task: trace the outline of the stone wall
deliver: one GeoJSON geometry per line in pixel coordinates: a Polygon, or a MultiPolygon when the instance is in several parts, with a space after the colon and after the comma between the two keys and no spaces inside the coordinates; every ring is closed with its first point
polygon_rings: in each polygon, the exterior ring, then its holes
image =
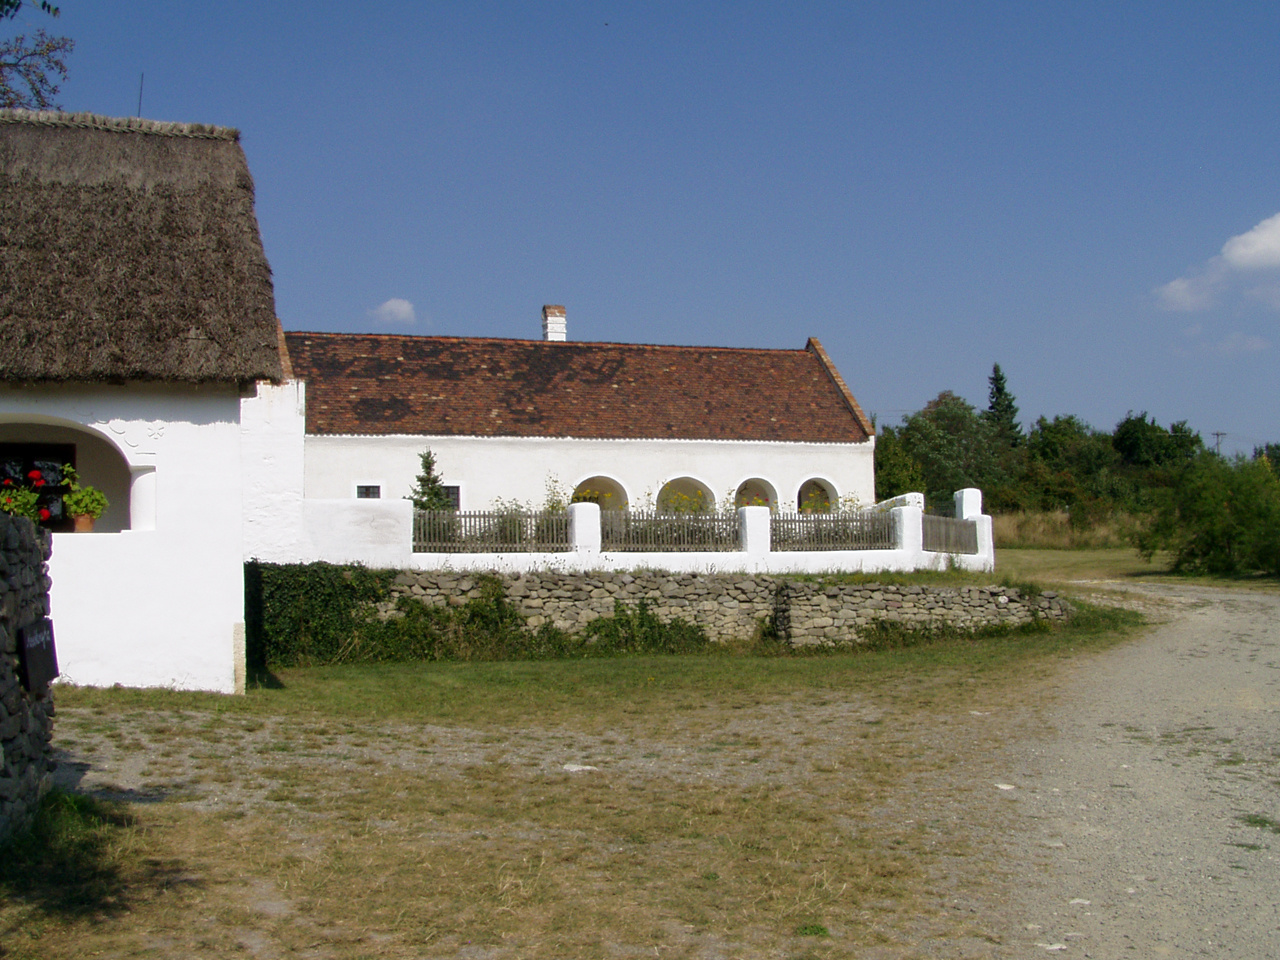
{"type": "MultiPolygon", "coordinates": [[[[911,630],[947,625],[969,630],[991,625],[1019,625],[1035,619],[1063,620],[1071,614],[1068,604],[1051,591],[1031,597],[1012,587],[939,587],[918,585],[834,584],[766,576],[599,572],[581,573],[540,572],[497,576],[509,598],[533,628],[548,623],[573,633],[597,617],[612,615],[616,600],[632,606],[643,599],[659,620],[684,619],[702,626],[715,641],[751,640],[765,620],[772,619],[782,637],[793,644],[858,643],[859,631],[880,620],[898,623],[911,630]]],[[[458,605],[480,596],[480,578],[473,574],[405,571],[396,577],[385,612],[391,612],[400,596],[411,597],[429,605],[458,605]]]]}
{"type": "Polygon", "coordinates": [[[0,762],[0,841],[28,827],[40,798],[50,784],[53,767],[51,744],[53,707],[51,693],[46,690],[37,697],[24,688],[19,677],[18,630],[49,615],[49,579],[46,566],[51,550],[51,537],[27,520],[0,513],[0,762]]]}

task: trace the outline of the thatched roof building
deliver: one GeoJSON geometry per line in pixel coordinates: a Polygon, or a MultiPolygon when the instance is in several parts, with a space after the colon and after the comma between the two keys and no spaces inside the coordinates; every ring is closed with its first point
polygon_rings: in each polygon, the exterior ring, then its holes
{"type": "Polygon", "coordinates": [[[283,343],[275,313],[272,283],[255,216],[253,184],[236,130],[199,125],[113,119],[92,115],[0,110],[0,381],[82,381],[239,382],[283,377],[283,343]]]}

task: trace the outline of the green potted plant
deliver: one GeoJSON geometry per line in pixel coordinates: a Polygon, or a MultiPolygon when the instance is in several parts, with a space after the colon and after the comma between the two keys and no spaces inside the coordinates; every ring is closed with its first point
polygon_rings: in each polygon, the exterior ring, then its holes
{"type": "Polygon", "coordinates": [[[10,479],[5,479],[0,487],[0,511],[11,515],[25,517],[33,521],[48,519],[49,511],[41,507],[38,501],[38,491],[32,487],[17,485],[10,479]]]}
{"type": "Polygon", "coordinates": [[[101,491],[91,486],[81,484],[74,468],[68,464],[63,467],[63,479],[69,490],[63,496],[63,504],[66,515],[73,518],[75,532],[92,532],[94,521],[99,518],[108,506],[108,500],[101,491]]]}

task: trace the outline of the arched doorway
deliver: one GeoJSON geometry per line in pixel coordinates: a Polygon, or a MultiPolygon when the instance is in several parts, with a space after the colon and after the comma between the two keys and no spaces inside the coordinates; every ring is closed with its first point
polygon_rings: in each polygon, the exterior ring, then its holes
{"type": "MultiPolygon", "coordinates": [[[[123,456],[113,444],[95,433],[69,425],[4,420],[0,425],[0,478],[26,477],[32,469],[37,469],[52,483],[60,483],[62,464],[70,464],[75,468],[81,483],[102,490],[108,501],[108,507],[94,525],[95,532],[119,532],[130,528],[130,505],[131,471],[123,456]]],[[[62,516],[60,505],[52,510],[47,526],[56,533],[71,529],[70,518],[62,516]]]]}
{"type": "Polygon", "coordinates": [[[588,502],[598,504],[602,510],[627,510],[628,500],[626,492],[618,482],[606,476],[594,476],[583,481],[576,486],[571,497],[571,502],[588,502]]]}
{"type": "Polygon", "coordinates": [[[829,482],[819,478],[813,478],[806,481],[800,486],[797,496],[797,508],[799,513],[830,513],[835,509],[838,499],[834,488],[829,482]]]}
{"type": "Polygon", "coordinates": [[[777,506],[777,492],[771,484],[761,478],[750,478],[739,485],[735,494],[735,506],[739,507],[748,506],[765,506],[776,512],[777,506]]]}
{"type": "Polygon", "coordinates": [[[656,507],[659,513],[668,514],[702,514],[715,512],[716,506],[715,496],[705,484],[691,477],[682,477],[667,481],[659,491],[656,507]]]}

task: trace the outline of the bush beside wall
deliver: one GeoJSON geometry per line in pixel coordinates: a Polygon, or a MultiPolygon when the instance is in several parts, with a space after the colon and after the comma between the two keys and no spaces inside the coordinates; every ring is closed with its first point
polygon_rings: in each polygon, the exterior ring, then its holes
{"type": "Polygon", "coordinates": [[[54,765],[51,746],[53,705],[50,691],[34,696],[22,686],[19,675],[18,630],[49,615],[49,580],[46,563],[51,552],[51,537],[26,519],[0,514],[0,842],[28,828],[43,794],[50,787],[54,765]]]}

